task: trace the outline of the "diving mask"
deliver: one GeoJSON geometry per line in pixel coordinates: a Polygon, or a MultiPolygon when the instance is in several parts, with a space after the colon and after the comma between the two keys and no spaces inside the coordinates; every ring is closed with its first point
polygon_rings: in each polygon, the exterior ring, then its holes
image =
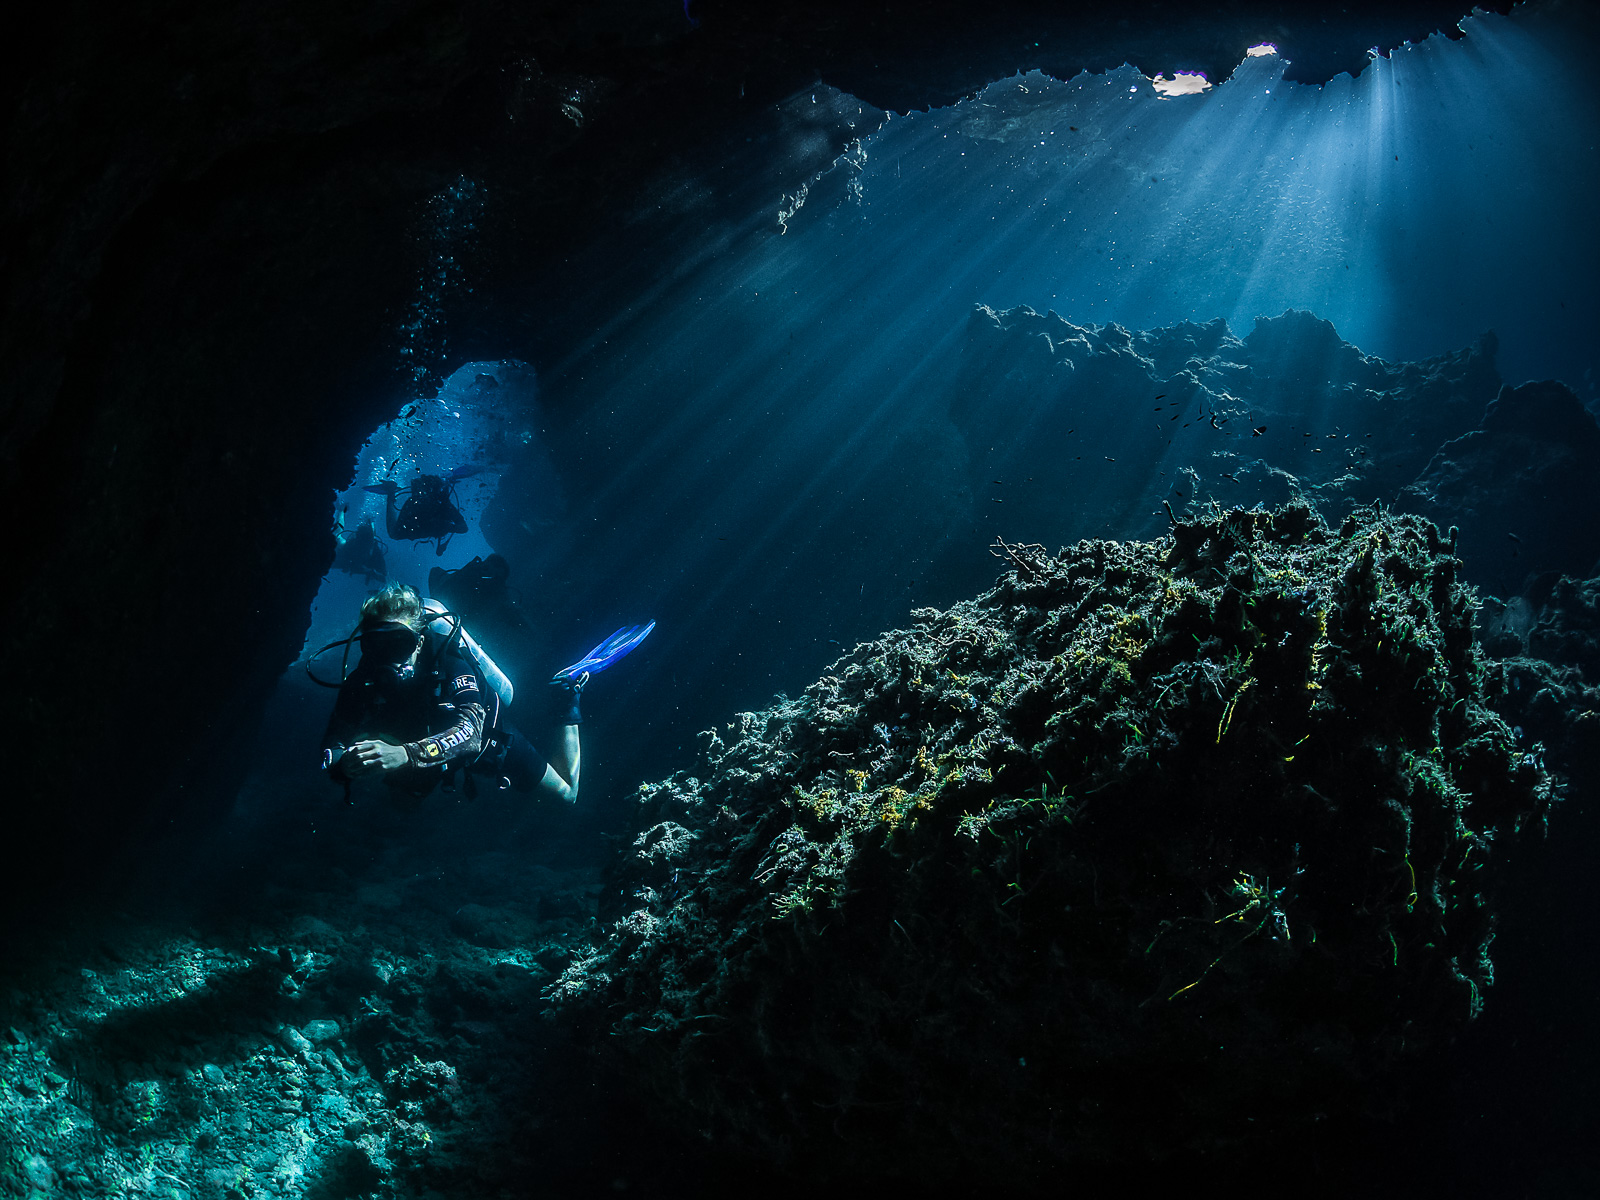
{"type": "Polygon", "coordinates": [[[421,641],[421,635],[406,625],[396,622],[385,622],[363,630],[360,637],[363,661],[370,661],[374,667],[385,668],[400,680],[409,679],[414,671],[414,660],[421,641]]]}

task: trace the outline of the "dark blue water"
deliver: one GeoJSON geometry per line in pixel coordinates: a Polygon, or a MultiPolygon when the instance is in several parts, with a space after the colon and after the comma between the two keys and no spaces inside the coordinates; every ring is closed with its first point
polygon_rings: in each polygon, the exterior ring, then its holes
{"type": "MultiPolygon", "coordinates": [[[[631,222],[556,262],[495,264],[504,326],[473,330],[444,390],[395,396],[395,419],[359,448],[334,510],[346,530],[368,517],[384,537],[385,573],[428,590],[428,572],[503,554],[519,617],[487,616],[474,630],[518,685],[512,716],[537,743],[551,735],[544,680],[620,625],[657,620],[651,639],[588,688],[583,793],[574,811],[492,791],[471,802],[437,795],[412,812],[369,798],[347,808],[316,770],[316,743],[332,699],[290,665],[223,839],[163,869],[199,920],[256,922],[241,939],[271,938],[274,921],[369,952],[365,922],[427,962],[430,937],[445,929],[516,968],[516,913],[581,924],[604,886],[601,871],[639,785],[690,764],[697,733],[805,687],[856,642],[986,588],[1000,568],[993,544],[1160,535],[1168,525],[1161,503],[1281,501],[1288,469],[1331,516],[1362,500],[1393,501],[1443,441],[1473,428],[1500,384],[1559,378],[1597,411],[1597,110],[1590,15],[1558,9],[1465,21],[1466,38],[1407,47],[1320,87],[1285,82],[1274,54],[1247,58],[1231,79],[1194,94],[1167,95],[1133,68],[1068,80],[1019,75],[947,110],[891,115],[821,85],[752,120],[750,142],[714,148],[670,176],[639,181],[631,222]],[[362,485],[466,467],[455,496],[471,527],[442,550],[383,534],[382,502],[362,485]]],[[[1582,978],[1552,967],[1577,927],[1548,896],[1508,922],[1514,980],[1468,1081],[1484,1094],[1572,1085],[1572,1079],[1518,1066],[1516,1019],[1541,1057],[1582,1034],[1526,981],[1575,989],[1582,978]]],[[[614,1123],[637,1115],[614,1097],[563,1125],[537,1077],[506,1085],[493,1094],[535,1113],[505,1161],[543,1156],[585,1187],[652,1175],[617,1148],[614,1123]]],[[[493,259],[491,192],[466,178],[431,208],[431,257],[395,341],[408,354],[450,332],[449,290],[470,287],[458,250],[493,259]]],[[[1463,1152],[1462,1130],[1551,1162],[1552,1196],[1578,1177],[1565,1155],[1585,1108],[1560,1094],[1529,1097],[1516,1126],[1504,1102],[1445,1104],[1421,1126],[1433,1153],[1463,1152]]],[[[369,579],[333,569],[308,619],[308,651],[349,631],[369,579]]],[[[465,975],[430,1012],[456,1030],[463,1063],[503,1012],[465,975]]],[[[583,1070],[549,1049],[516,1044],[569,1088],[583,1070]]],[[[1594,1062],[1592,1034],[1573,1061],[1594,1062]]]]}

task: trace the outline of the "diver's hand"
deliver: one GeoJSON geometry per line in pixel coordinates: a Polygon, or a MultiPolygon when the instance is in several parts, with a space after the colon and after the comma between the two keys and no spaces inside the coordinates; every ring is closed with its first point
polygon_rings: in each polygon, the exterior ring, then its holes
{"type": "Polygon", "coordinates": [[[393,770],[408,765],[409,759],[404,747],[378,740],[368,740],[355,743],[346,750],[339,764],[347,778],[358,778],[366,775],[393,770]]]}

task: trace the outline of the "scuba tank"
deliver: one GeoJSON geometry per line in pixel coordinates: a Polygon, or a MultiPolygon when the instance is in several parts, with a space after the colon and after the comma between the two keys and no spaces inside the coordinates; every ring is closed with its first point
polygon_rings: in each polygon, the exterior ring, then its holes
{"type": "Polygon", "coordinates": [[[429,598],[423,601],[424,611],[431,616],[428,628],[448,640],[455,639],[482,676],[485,682],[498,698],[502,707],[510,707],[514,696],[514,686],[510,680],[481,646],[464,627],[460,617],[447,609],[437,600],[429,598]]]}

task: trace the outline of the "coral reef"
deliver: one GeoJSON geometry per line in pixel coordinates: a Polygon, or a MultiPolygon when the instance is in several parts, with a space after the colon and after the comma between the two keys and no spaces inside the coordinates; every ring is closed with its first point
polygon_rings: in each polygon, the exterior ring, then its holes
{"type": "Polygon", "coordinates": [[[1347,1106],[1393,1103],[1392,1068],[1466,1027],[1490,986],[1494,884],[1518,832],[1541,827],[1555,788],[1541,761],[1485,703],[1489,664],[1473,638],[1474,601],[1449,544],[1427,520],[1361,509],[1332,529],[1303,503],[1277,509],[1192,512],[1154,542],[1083,541],[1060,552],[998,542],[1010,568],[991,591],[857,647],[803,694],[706,734],[698,766],[640,789],[637,836],[615,869],[609,930],[548,989],[551,1000],[700,1133],[811,1169],[1014,1179],[1067,1163],[1119,1162],[1253,1144],[1347,1106]]]}

